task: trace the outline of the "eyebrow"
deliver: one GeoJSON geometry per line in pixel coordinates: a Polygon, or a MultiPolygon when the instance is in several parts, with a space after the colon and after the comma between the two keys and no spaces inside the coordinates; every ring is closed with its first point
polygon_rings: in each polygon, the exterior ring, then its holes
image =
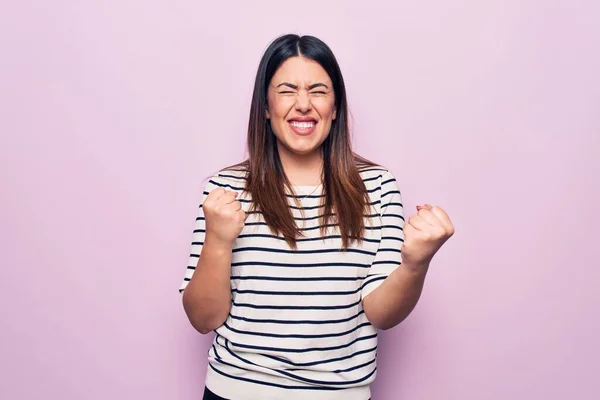
{"type": "MultiPolygon", "coordinates": [[[[298,89],[298,85],[295,85],[291,83],[287,82],[284,82],[280,84],[276,87],[278,88],[282,86],[286,86],[296,90],[298,89]]],[[[308,90],[311,90],[317,87],[324,87],[327,89],[329,89],[329,87],[323,83],[316,83],[309,86],[308,85],[308,90]]]]}

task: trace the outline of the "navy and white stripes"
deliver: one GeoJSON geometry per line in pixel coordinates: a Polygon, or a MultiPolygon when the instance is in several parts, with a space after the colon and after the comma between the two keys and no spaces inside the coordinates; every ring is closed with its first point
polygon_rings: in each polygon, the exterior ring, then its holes
{"type": "MultiPolygon", "coordinates": [[[[302,205],[298,207],[292,195],[288,196],[291,210],[304,235],[297,240],[298,250],[291,249],[282,237],[274,236],[258,212],[249,213],[245,226],[235,243],[232,255],[231,278],[232,308],[226,323],[216,330],[217,335],[210,351],[206,385],[214,392],[223,397],[237,400],[250,399],[306,399],[309,395],[312,400],[329,399],[364,400],[370,397],[369,386],[376,374],[377,331],[369,322],[362,308],[362,299],[378,287],[389,274],[400,265],[404,220],[401,196],[396,180],[389,171],[381,167],[372,167],[361,170],[361,175],[369,193],[371,209],[365,216],[365,230],[362,244],[355,243],[346,251],[341,251],[341,237],[332,223],[323,237],[319,228],[322,194],[317,191],[305,198],[315,187],[295,187],[302,205]]],[[[206,186],[202,201],[212,189],[219,187],[238,192],[244,210],[248,211],[251,201],[249,194],[244,192],[244,171],[226,170],[213,177],[206,186]]],[[[205,219],[200,205],[193,235],[188,267],[180,291],[184,290],[193,274],[204,242],[205,219]]]]}

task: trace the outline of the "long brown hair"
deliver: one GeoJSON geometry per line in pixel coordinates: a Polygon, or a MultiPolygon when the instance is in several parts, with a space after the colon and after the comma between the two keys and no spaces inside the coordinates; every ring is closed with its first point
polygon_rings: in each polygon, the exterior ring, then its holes
{"type": "Polygon", "coordinates": [[[359,173],[359,168],[378,166],[353,152],[351,146],[345,85],[338,63],[331,49],[322,41],[312,36],[300,36],[291,34],[282,36],[272,42],[261,59],[256,77],[251,105],[247,139],[248,159],[229,168],[242,168],[246,170],[246,191],[250,193],[253,201],[252,210],[261,212],[266,223],[275,235],[281,234],[292,248],[297,249],[296,240],[303,233],[296,224],[286,196],[286,189],[291,190],[291,185],[283,169],[277,148],[277,140],[266,117],[267,97],[268,85],[279,66],[289,57],[300,56],[316,61],[325,69],[332,81],[335,97],[337,116],[332,122],[331,131],[321,146],[323,161],[322,181],[324,192],[323,208],[319,218],[321,234],[325,235],[328,223],[336,223],[342,239],[342,248],[346,250],[353,241],[361,242],[364,231],[364,215],[370,213],[369,198],[365,185],[359,173]]]}

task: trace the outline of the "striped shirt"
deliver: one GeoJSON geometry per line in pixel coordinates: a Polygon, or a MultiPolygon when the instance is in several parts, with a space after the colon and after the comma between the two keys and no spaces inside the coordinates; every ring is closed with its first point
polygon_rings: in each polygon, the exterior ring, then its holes
{"type": "MultiPolygon", "coordinates": [[[[208,355],[209,365],[205,385],[218,395],[231,400],[280,399],[293,400],[300,399],[323,400],[328,399],[365,400],[370,398],[370,386],[376,375],[377,330],[370,324],[363,310],[362,299],[378,287],[389,274],[400,265],[404,220],[400,190],[392,173],[383,167],[370,167],[359,170],[369,194],[371,209],[365,216],[365,230],[362,244],[353,243],[346,252],[341,251],[342,240],[335,225],[329,226],[324,237],[319,228],[319,213],[322,208],[322,187],[294,186],[302,207],[296,204],[292,195],[287,195],[293,215],[305,236],[298,238],[296,250],[291,249],[282,237],[273,235],[259,212],[249,213],[243,229],[233,245],[231,275],[232,308],[226,322],[217,329],[215,339],[208,355]]],[[[221,187],[237,192],[244,211],[248,211],[251,203],[250,195],[243,191],[245,185],[244,170],[224,170],[211,178],[204,191],[202,202],[213,188],[221,187]]],[[[185,289],[195,270],[205,237],[205,218],[200,204],[193,234],[190,258],[180,292],[185,289]]]]}

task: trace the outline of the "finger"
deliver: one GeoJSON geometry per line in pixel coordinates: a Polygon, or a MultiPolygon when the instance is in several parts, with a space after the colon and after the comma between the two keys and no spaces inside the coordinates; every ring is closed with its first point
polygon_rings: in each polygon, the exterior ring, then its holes
{"type": "Polygon", "coordinates": [[[419,216],[432,227],[443,227],[442,223],[438,219],[431,211],[425,208],[420,209],[417,214],[419,216]]]}
{"type": "Polygon", "coordinates": [[[432,212],[440,222],[440,226],[441,226],[446,230],[450,232],[454,231],[453,225],[448,215],[441,207],[437,206],[433,206],[429,204],[425,204],[423,205],[418,205],[416,210],[428,210],[432,212]]]}
{"type": "Polygon", "coordinates": [[[427,231],[431,229],[431,225],[430,225],[418,215],[414,215],[409,218],[409,224],[417,230],[420,231],[427,231]]]}
{"type": "Polygon", "coordinates": [[[232,211],[236,212],[241,210],[242,209],[242,205],[241,202],[237,201],[234,200],[234,201],[223,206],[223,209],[232,211]]]}
{"type": "Polygon", "coordinates": [[[404,240],[405,239],[411,237],[415,234],[416,230],[413,226],[408,223],[406,223],[403,227],[404,240]]]}
{"type": "Polygon", "coordinates": [[[243,210],[239,211],[242,212],[244,215],[244,221],[246,221],[250,214],[251,213],[247,213],[243,210]]]}
{"type": "Polygon", "coordinates": [[[208,193],[207,198],[217,200],[222,196],[225,194],[226,190],[220,187],[217,187],[208,193]]]}
{"type": "Polygon", "coordinates": [[[441,223],[444,228],[448,231],[454,232],[454,228],[452,223],[447,213],[441,208],[437,206],[432,206],[431,211],[437,218],[441,223]]]}
{"type": "Polygon", "coordinates": [[[223,201],[220,199],[226,199],[233,194],[237,192],[233,192],[220,187],[214,189],[209,193],[207,197],[216,202],[218,202],[223,201]]]}
{"type": "Polygon", "coordinates": [[[226,191],[226,193],[222,195],[219,199],[219,201],[224,203],[226,204],[230,204],[236,201],[238,194],[237,192],[230,191],[226,191]]]}

